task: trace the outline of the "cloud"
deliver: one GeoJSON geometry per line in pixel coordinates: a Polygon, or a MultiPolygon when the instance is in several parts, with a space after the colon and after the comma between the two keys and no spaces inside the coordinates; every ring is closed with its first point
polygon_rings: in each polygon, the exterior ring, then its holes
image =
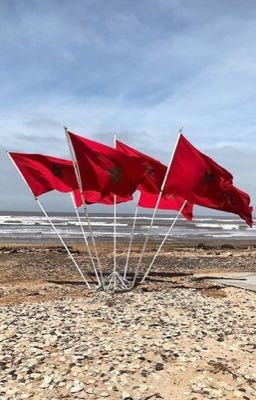
{"type": "MultiPolygon", "coordinates": [[[[2,145],[12,150],[30,152],[41,152],[63,157],[69,156],[63,130],[63,125],[76,132],[112,146],[114,133],[123,141],[168,163],[179,129],[184,125],[184,134],[199,148],[226,165],[237,177],[239,184],[255,196],[253,171],[255,167],[254,158],[256,146],[256,137],[254,132],[256,99],[254,93],[256,49],[253,43],[256,31],[255,22],[256,9],[254,2],[248,0],[246,8],[242,2],[232,1],[227,3],[194,1],[190,4],[182,0],[149,0],[122,2],[115,0],[94,2],[90,0],[71,2],[65,0],[61,3],[49,0],[44,2],[36,1],[31,3],[10,1],[0,3],[1,75],[2,79],[0,101],[1,112],[0,135],[2,145]]],[[[9,185],[6,193],[2,194],[2,207],[25,207],[24,199],[17,206],[16,193],[9,185]]],[[[5,176],[15,179],[8,167],[5,176]]],[[[49,199],[49,203],[54,208],[56,204],[49,199]]]]}

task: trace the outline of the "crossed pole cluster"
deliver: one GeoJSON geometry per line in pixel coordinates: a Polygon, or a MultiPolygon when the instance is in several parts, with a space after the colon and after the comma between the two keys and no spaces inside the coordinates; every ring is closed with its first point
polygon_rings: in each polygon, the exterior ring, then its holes
{"type": "MultiPolygon", "coordinates": [[[[156,214],[165,186],[170,170],[171,165],[182,130],[180,130],[161,186],[146,235],[144,241],[139,259],[135,269],[133,277],[131,281],[127,279],[130,258],[131,254],[137,219],[139,211],[139,205],[136,206],[133,221],[124,269],[121,275],[117,270],[117,204],[117,196],[114,194],[113,211],[113,266],[112,271],[105,279],[96,244],[83,189],[81,176],[75,153],[66,127],[64,128],[76,176],[82,200],[86,223],[88,227],[93,249],[92,253],[80,214],[76,205],[73,193],[70,193],[72,202],[76,213],[87,251],[89,255],[94,274],[97,281],[96,289],[113,292],[120,290],[131,290],[139,283],[143,283],[149,274],[161,250],[183,210],[187,202],[185,199],[176,216],[172,221],[169,228],[145,272],[141,280],[138,282],[138,277],[143,259],[153,226],[156,214]]],[[[91,285],[79,266],[64,240],[56,228],[53,222],[38,198],[33,196],[37,204],[49,222],[52,228],[61,242],[67,253],[81,277],[87,288],[90,289],[91,285]]],[[[7,154],[28,188],[31,191],[25,179],[7,151],[7,154]]],[[[116,136],[114,136],[114,148],[116,148],[116,136]]]]}

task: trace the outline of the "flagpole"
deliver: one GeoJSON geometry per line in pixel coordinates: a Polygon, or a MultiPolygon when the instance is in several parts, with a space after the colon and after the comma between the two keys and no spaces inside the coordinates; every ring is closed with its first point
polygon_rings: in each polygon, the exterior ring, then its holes
{"type": "Polygon", "coordinates": [[[136,280],[142,261],[146,248],[153,225],[156,213],[160,202],[165,185],[169,174],[170,169],[175,153],[182,131],[182,129],[180,129],[176,141],[166,172],[163,180],[161,186],[160,190],[151,219],[151,221],[145,238],[141,254],[135,272],[131,288],[135,287],[136,280]]]}
{"type": "Polygon", "coordinates": [[[126,278],[128,270],[130,257],[132,245],[133,244],[133,240],[135,229],[137,217],[138,211],[139,210],[138,205],[137,205],[135,210],[133,222],[130,238],[127,255],[126,262],[124,270],[123,279],[126,280],[126,278]]]}
{"type": "MultiPolygon", "coordinates": [[[[117,202],[117,198],[116,194],[114,194],[113,215],[113,220],[114,224],[113,231],[113,265],[114,285],[113,283],[114,291],[115,291],[117,283],[116,275],[117,271],[116,258],[116,222],[117,202]]],[[[114,135],[113,139],[114,149],[116,149],[116,135],[114,135]]]]}
{"type": "Polygon", "coordinates": [[[70,194],[75,211],[76,215],[78,219],[83,236],[90,258],[94,271],[95,275],[99,285],[101,285],[101,282],[95,265],[92,254],[90,248],[85,232],[84,227],[82,223],[81,218],[76,205],[73,192],[70,192],[70,194]]]}
{"type": "Polygon", "coordinates": [[[81,276],[87,287],[87,288],[91,289],[89,284],[78,265],[63,239],[55,227],[50,218],[37,198],[35,197],[28,184],[21,172],[12,158],[7,150],[6,149],[6,153],[9,158],[21,177],[29,191],[31,192],[36,202],[48,220],[51,226],[63,245],[69,256],[73,262],[78,271],[81,276]]]}
{"type": "Polygon", "coordinates": [[[168,237],[178,219],[187,203],[187,200],[185,200],[182,205],[178,212],[178,213],[170,226],[158,249],[153,258],[141,281],[140,283],[143,283],[148,275],[154,263],[160,252],[168,237]]]}
{"type": "Polygon", "coordinates": [[[51,226],[60,240],[67,252],[69,256],[73,262],[78,271],[88,288],[90,289],[90,286],[88,282],[84,276],[82,272],[74,258],[67,246],[63,239],[55,227],[47,213],[40,202],[36,197],[35,200],[38,205],[45,216],[48,220],[51,226]]]}
{"type": "Polygon", "coordinates": [[[100,272],[100,276],[102,284],[103,289],[104,291],[104,279],[102,270],[98,253],[94,236],[89,216],[88,209],[86,203],[82,185],[82,182],[79,168],[74,150],[66,127],[64,127],[64,129],[66,136],[69,148],[73,163],[74,169],[76,175],[77,181],[79,187],[80,193],[83,203],[83,205],[90,234],[98,266],[100,272]]]}

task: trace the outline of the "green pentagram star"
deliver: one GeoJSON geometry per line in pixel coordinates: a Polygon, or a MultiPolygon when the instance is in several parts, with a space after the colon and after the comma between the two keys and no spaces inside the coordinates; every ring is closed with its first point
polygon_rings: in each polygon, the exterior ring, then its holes
{"type": "Polygon", "coordinates": [[[146,170],[147,174],[152,175],[154,174],[154,169],[150,166],[152,165],[148,164],[146,166],[146,170]]]}
{"type": "Polygon", "coordinates": [[[118,182],[120,179],[120,174],[121,176],[120,169],[116,166],[112,167],[114,168],[109,169],[109,172],[111,176],[111,178],[114,182],[118,182]]]}
{"type": "Polygon", "coordinates": [[[63,167],[59,165],[54,165],[52,168],[52,172],[54,176],[58,177],[62,177],[62,171],[63,167]]]}
{"type": "Polygon", "coordinates": [[[210,184],[212,181],[214,177],[213,174],[209,173],[211,172],[206,172],[204,176],[204,182],[208,184],[210,184]]]}

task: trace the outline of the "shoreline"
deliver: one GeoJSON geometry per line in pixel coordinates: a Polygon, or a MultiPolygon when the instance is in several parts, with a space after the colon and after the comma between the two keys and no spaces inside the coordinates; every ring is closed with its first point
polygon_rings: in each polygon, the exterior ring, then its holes
{"type": "MultiPolygon", "coordinates": [[[[256,248],[256,240],[245,237],[216,238],[199,236],[198,237],[188,238],[181,238],[170,237],[166,242],[165,246],[182,247],[196,247],[201,244],[205,244],[211,248],[218,248],[226,245],[232,245],[235,247],[246,247],[251,246],[256,248]]],[[[13,240],[1,238],[0,243],[0,248],[4,246],[18,246],[22,245],[27,246],[49,246],[50,243],[55,246],[61,245],[61,241],[56,238],[44,238],[36,239],[16,238],[13,240]]],[[[84,244],[84,239],[82,238],[64,238],[65,242],[75,246],[84,244]]],[[[95,240],[99,245],[102,243],[113,243],[113,237],[109,236],[105,237],[99,236],[95,236],[95,240]]],[[[163,238],[162,236],[153,237],[151,236],[148,242],[152,245],[160,244],[163,238]]],[[[129,245],[129,237],[117,237],[117,244],[125,245],[125,244],[129,245]]],[[[134,240],[135,245],[144,243],[145,236],[136,236],[134,240]]],[[[91,236],[86,236],[89,241],[91,236]]]]}
{"type": "MultiPolygon", "coordinates": [[[[237,242],[231,241],[223,243],[223,241],[214,243],[206,241],[198,242],[191,241],[185,242],[179,243],[167,242],[156,259],[147,281],[148,285],[154,286],[155,290],[165,290],[169,284],[178,286],[196,288],[207,287],[207,280],[200,283],[192,278],[197,274],[246,273],[256,273],[256,244],[249,242],[237,242]]],[[[81,282],[81,279],[63,246],[58,241],[42,243],[1,243],[0,248],[1,263],[0,268],[0,283],[10,285],[14,283],[18,286],[20,282],[26,289],[26,282],[36,282],[47,286],[49,282],[63,282],[63,288],[66,282],[81,282]]],[[[68,241],[67,243],[72,254],[85,275],[92,281],[94,277],[90,259],[83,242],[68,241]]],[[[103,272],[106,276],[112,271],[113,263],[113,241],[96,241],[103,272]]],[[[159,241],[150,241],[147,246],[138,277],[141,279],[159,246],[159,241]]],[[[136,240],[133,244],[128,271],[131,279],[141,253],[143,242],[136,240]]],[[[117,241],[117,270],[122,273],[127,257],[128,243],[124,241],[117,241]]],[[[1,295],[0,302],[4,302],[5,295],[1,295]]],[[[29,295],[29,286],[25,291],[29,295]]],[[[94,249],[90,246],[92,253],[94,249]]],[[[17,290],[12,294],[16,295],[17,290]]]]}

